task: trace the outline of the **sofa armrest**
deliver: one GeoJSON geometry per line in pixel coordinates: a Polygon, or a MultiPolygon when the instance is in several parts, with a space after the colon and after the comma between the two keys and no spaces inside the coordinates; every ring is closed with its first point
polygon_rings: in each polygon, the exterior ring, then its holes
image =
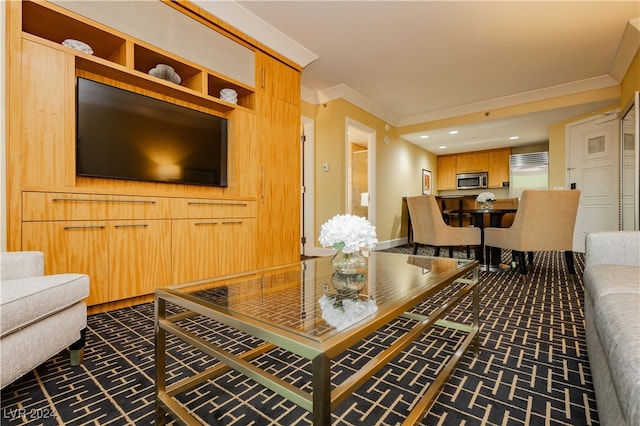
{"type": "Polygon", "coordinates": [[[607,231],[586,234],[586,263],[585,267],[592,265],[602,264],[636,266],[640,266],[640,232],[632,231],[607,231]]]}
{"type": "Polygon", "coordinates": [[[3,252],[0,256],[0,278],[3,280],[10,280],[24,278],[35,277],[44,275],[44,256],[42,252],[36,251],[20,251],[16,252],[3,252]]]}

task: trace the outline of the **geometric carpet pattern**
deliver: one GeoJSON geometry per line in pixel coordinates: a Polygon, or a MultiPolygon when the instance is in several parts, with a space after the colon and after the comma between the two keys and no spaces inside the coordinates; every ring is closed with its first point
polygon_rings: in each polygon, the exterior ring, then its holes
{"type": "MultiPolygon", "coordinates": [[[[481,352],[476,358],[471,351],[464,356],[421,425],[599,425],[585,342],[582,270],[585,256],[576,253],[577,280],[568,278],[563,253],[537,253],[526,284],[521,283],[518,271],[480,272],[480,332],[481,352]]],[[[84,363],[78,367],[68,367],[68,353],[64,351],[2,390],[0,421],[1,425],[150,425],[154,423],[154,364],[153,303],[89,316],[84,363]]],[[[332,412],[332,425],[394,425],[399,424],[465,334],[447,329],[435,327],[420,337],[332,412]]],[[[309,413],[235,371],[230,371],[179,396],[180,401],[198,416],[205,425],[311,425],[309,413]]],[[[332,382],[340,382],[362,366],[409,325],[401,318],[363,340],[340,356],[332,366],[332,382]]],[[[310,369],[307,361],[283,350],[275,349],[251,361],[306,390],[310,389],[310,369]]],[[[218,362],[175,339],[168,339],[167,383],[202,370],[218,362]]],[[[224,344],[228,350],[242,352],[259,344],[258,340],[210,321],[199,319],[189,325],[193,331],[224,344]]],[[[450,313],[447,319],[468,322],[471,314],[471,297],[450,313]]],[[[437,297],[416,307],[416,311],[427,314],[439,302],[437,297]]],[[[404,246],[388,250],[407,254],[412,248],[404,246]]],[[[419,254],[433,255],[432,249],[421,247],[419,254]]],[[[503,254],[503,261],[511,263],[511,255],[508,251],[503,254]]]]}

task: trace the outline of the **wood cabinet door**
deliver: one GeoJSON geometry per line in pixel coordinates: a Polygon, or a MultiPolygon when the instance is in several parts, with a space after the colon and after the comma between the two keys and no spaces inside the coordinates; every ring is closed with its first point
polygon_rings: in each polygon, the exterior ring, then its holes
{"type": "Polygon", "coordinates": [[[219,275],[225,275],[254,270],[256,269],[256,254],[255,235],[256,219],[230,219],[222,220],[218,229],[218,257],[219,275]]]}
{"type": "Polygon", "coordinates": [[[299,107],[262,93],[260,101],[260,109],[258,117],[261,152],[261,174],[262,178],[259,198],[257,231],[258,241],[258,267],[266,267],[294,262],[300,259],[300,147],[299,130],[300,114],[299,107]]]}
{"type": "Polygon", "coordinates": [[[218,244],[218,229],[220,225],[220,219],[182,219],[180,220],[172,220],[172,251],[171,262],[173,266],[173,284],[181,283],[218,276],[218,263],[219,251],[225,249],[218,244]]]}
{"type": "Polygon", "coordinates": [[[39,185],[47,187],[61,187],[72,183],[75,177],[74,150],[75,106],[74,57],[63,52],[23,39],[21,102],[21,161],[22,185],[39,185]]]}
{"type": "Polygon", "coordinates": [[[457,156],[457,162],[456,173],[480,172],[484,172],[488,171],[488,156],[487,152],[480,152],[474,153],[462,154],[457,156]]]}
{"type": "Polygon", "coordinates": [[[505,149],[495,150],[488,152],[488,186],[491,188],[498,188],[502,187],[502,182],[509,182],[509,157],[511,153],[510,147],[505,149]]]}
{"type": "Polygon", "coordinates": [[[298,106],[300,102],[300,72],[277,60],[265,54],[257,52],[256,55],[256,87],[267,94],[298,106]]]}
{"type": "Polygon", "coordinates": [[[90,280],[90,294],[86,301],[88,305],[104,303],[109,301],[109,275],[108,246],[109,230],[105,221],[76,221],[72,222],[24,222],[23,227],[23,250],[32,250],[43,251],[45,258],[45,274],[72,273],[83,273],[88,275],[90,280]]]}
{"type": "Polygon", "coordinates": [[[439,156],[437,160],[437,189],[439,190],[456,189],[456,167],[457,161],[456,156],[439,156]]]}
{"type": "Polygon", "coordinates": [[[137,296],[151,294],[159,287],[165,287],[171,284],[171,222],[167,220],[130,220],[126,221],[117,221],[110,224],[109,253],[109,269],[110,273],[109,300],[119,300],[137,296]]]}

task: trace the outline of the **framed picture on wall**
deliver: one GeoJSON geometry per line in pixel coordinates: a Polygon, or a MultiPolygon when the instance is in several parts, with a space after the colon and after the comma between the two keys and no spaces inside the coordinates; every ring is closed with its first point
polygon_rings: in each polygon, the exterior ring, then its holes
{"type": "Polygon", "coordinates": [[[427,195],[432,194],[432,172],[429,170],[423,169],[422,172],[422,193],[423,195],[427,195]]]}

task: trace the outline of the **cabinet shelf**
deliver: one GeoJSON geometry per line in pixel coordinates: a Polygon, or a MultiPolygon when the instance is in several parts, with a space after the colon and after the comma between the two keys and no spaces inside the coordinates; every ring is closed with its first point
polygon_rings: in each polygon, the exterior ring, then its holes
{"type": "Polygon", "coordinates": [[[231,111],[237,108],[253,110],[255,103],[255,89],[211,70],[199,66],[178,56],[153,47],[52,4],[39,2],[25,1],[22,4],[22,25],[23,37],[57,49],[63,49],[74,54],[76,58],[76,67],[80,72],[84,71],[132,85],[144,90],[153,92],[179,100],[189,102],[224,113],[231,111]],[[158,64],[166,64],[172,67],[181,78],[181,82],[177,84],[149,75],[148,72],[158,64]],[[61,45],[62,41],[70,38],[87,43],[94,52],[90,55],[61,45]],[[238,94],[238,104],[220,100],[220,91],[224,88],[234,89],[238,94]]]}
{"type": "Polygon", "coordinates": [[[24,1],[22,5],[23,16],[22,23],[22,31],[61,45],[65,39],[75,39],[86,43],[94,50],[94,55],[120,65],[125,65],[126,59],[126,39],[112,32],[62,13],[53,5],[24,1]]]}

